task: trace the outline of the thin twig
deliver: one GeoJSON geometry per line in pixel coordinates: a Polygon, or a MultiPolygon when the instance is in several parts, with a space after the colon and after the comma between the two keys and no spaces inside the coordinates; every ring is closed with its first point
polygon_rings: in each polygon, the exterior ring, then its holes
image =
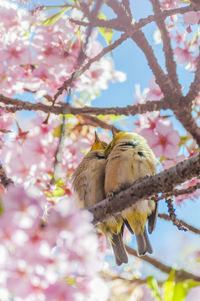
{"type": "Polygon", "coordinates": [[[63,85],[59,88],[57,93],[54,95],[54,99],[57,99],[63,92],[65,90],[71,85],[73,81],[87,70],[88,70],[91,65],[95,62],[100,60],[103,56],[113,50],[121,44],[128,38],[128,34],[122,34],[120,38],[108,46],[103,49],[100,53],[93,58],[88,61],[84,66],[74,72],[70,78],[68,80],[64,81],[63,85]]]}
{"type": "MultiPolygon", "coordinates": [[[[177,219],[181,225],[188,229],[190,231],[196,234],[199,234],[200,236],[200,229],[197,228],[189,224],[182,220],[178,219],[177,219]]],[[[163,214],[165,213],[161,214],[161,213],[157,215],[159,216],[158,217],[167,221],[172,221],[170,216],[167,214],[163,214]]]]}
{"type": "Polygon", "coordinates": [[[173,200],[171,198],[167,198],[166,201],[167,205],[170,218],[173,224],[180,230],[187,231],[187,229],[185,228],[177,217],[175,213],[175,209],[173,205],[173,200]]]}
{"type": "Polygon", "coordinates": [[[90,125],[97,127],[98,126],[102,128],[107,129],[112,131],[113,129],[116,133],[117,132],[121,131],[116,127],[107,123],[102,120],[101,120],[96,117],[90,115],[84,114],[85,115],[80,115],[86,122],[89,126],[90,125]]]}
{"type": "Polygon", "coordinates": [[[197,189],[200,189],[200,182],[196,183],[196,184],[183,189],[175,189],[168,193],[162,193],[162,196],[155,196],[152,198],[156,201],[158,201],[162,199],[165,199],[171,196],[175,196],[186,195],[194,193],[197,189]]]}
{"type": "MultiPolygon", "coordinates": [[[[102,27],[111,29],[119,31],[124,31],[124,26],[122,26],[118,21],[118,17],[114,19],[109,20],[105,20],[99,19],[93,20],[93,26],[98,27],[102,27]]],[[[164,10],[160,12],[157,16],[160,18],[166,19],[167,17],[172,16],[178,14],[183,14],[187,12],[200,10],[200,7],[199,9],[195,8],[190,5],[191,6],[187,6],[168,10],[164,10]]],[[[154,15],[149,15],[148,17],[142,18],[138,21],[139,22],[134,23],[135,31],[142,28],[150,23],[155,21],[155,19],[156,19],[154,15]]],[[[70,21],[78,25],[86,27],[90,25],[90,23],[88,22],[78,20],[71,18],[70,17],[70,21]]]]}
{"type": "MultiPolygon", "coordinates": [[[[137,255],[137,251],[133,249],[126,245],[126,249],[129,254],[139,258],[144,261],[147,262],[152,265],[156,268],[163,272],[167,274],[169,274],[173,267],[170,266],[165,264],[158,260],[150,256],[146,255],[140,257],[137,255]]],[[[176,281],[182,281],[188,279],[192,279],[196,281],[200,281],[200,276],[195,275],[182,269],[179,269],[175,270],[175,277],[176,281]]]]}

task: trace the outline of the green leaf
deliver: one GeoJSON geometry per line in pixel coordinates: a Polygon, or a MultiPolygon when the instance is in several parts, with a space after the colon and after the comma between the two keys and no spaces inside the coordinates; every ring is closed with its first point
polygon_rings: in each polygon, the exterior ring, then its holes
{"type": "Polygon", "coordinates": [[[61,135],[61,125],[59,125],[54,129],[53,133],[53,137],[60,137],[61,135]]]}
{"type": "MultiPolygon", "coordinates": [[[[98,27],[98,29],[100,33],[104,38],[108,45],[110,45],[112,41],[113,36],[113,32],[112,29],[103,27],[98,27]]],[[[106,16],[102,13],[99,13],[98,16],[99,19],[102,20],[107,20],[106,16]]]]}
{"type": "Polygon", "coordinates": [[[149,275],[147,282],[148,287],[152,290],[153,297],[154,295],[158,301],[162,301],[161,296],[159,290],[158,284],[156,279],[154,278],[156,277],[150,276],[149,275]]]}
{"type": "Polygon", "coordinates": [[[61,17],[66,11],[70,9],[70,5],[69,7],[65,7],[59,12],[55,14],[43,21],[41,21],[41,25],[42,24],[46,26],[49,26],[55,24],[61,17]]]}
{"type": "Polygon", "coordinates": [[[4,210],[1,200],[0,202],[0,215],[2,215],[4,211],[4,210]]]}
{"type": "Polygon", "coordinates": [[[200,282],[197,282],[191,279],[189,279],[179,283],[178,282],[175,286],[174,291],[173,301],[183,301],[191,289],[195,287],[200,285],[200,282]]]}
{"type": "Polygon", "coordinates": [[[175,279],[175,271],[173,268],[172,271],[171,271],[167,280],[163,285],[162,287],[163,289],[163,300],[166,301],[173,301],[173,297],[175,282],[174,277],[175,279]]]}
{"type": "Polygon", "coordinates": [[[176,301],[183,301],[185,298],[187,294],[187,293],[184,287],[184,283],[177,283],[174,288],[173,295],[173,299],[171,300],[176,301]]]}
{"type": "Polygon", "coordinates": [[[187,142],[188,141],[191,139],[191,136],[187,134],[188,135],[182,136],[180,137],[179,148],[181,145],[185,145],[187,142]]]}
{"type": "Polygon", "coordinates": [[[63,5],[59,5],[61,6],[45,6],[44,5],[43,10],[47,10],[51,9],[55,10],[56,9],[63,8],[63,5]]]}
{"type": "Polygon", "coordinates": [[[191,279],[185,280],[186,281],[176,283],[175,280],[175,270],[172,270],[167,280],[163,285],[163,301],[184,301],[191,288],[195,287],[200,285],[200,282],[197,282],[191,279]]]}

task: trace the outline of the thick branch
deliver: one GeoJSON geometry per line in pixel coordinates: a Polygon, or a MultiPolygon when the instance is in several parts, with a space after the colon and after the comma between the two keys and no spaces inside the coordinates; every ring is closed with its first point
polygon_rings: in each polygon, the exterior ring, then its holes
{"type": "Polygon", "coordinates": [[[132,39],[143,52],[147,60],[148,64],[154,75],[156,79],[156,82],[159,86],[163,93],[165,97],[170,97],[172,87],[168,77],[164,72],[160,66],[155,55],[153,50],[151,46],[148,42],[143,32],[139,30],[140,31],[138,31],[132,35],[132,39]]]}
{"type": "Polygon", "coordinates": [[[116,195],[108,198],[100,202],[94,206],[88,209],[94,215],[93,223],[95,224],[104,220],[111,215],[120,213],[124,209],[129,207],[134,204],[138,201],[149,198],[158,193],[163,192],[168,192],[172,191],[175,186],[179,185],[184,182],[193,178],[199,176],[200,170],[200,153],[192,157],[179,163],[175,166],[163,171],[160,173],[153,176],[144,178],[139,180],[126,190],[120,192],[116,195]]]}
{"type": "MultiPolygon", "coordinates": [[[[158,260],[154,258],[147,255],[140,257],[137,255],[137,251],[133,249],[128,246],[126,246],[126,249],[129,254],[139,258],[146,262],[147,262],[154,266],[154,267],[167,274],[171,273],[170,272],[173,268],[170,266],[166,265],[158,260]]],[[[175,270],[175,277],[176,281],[182,281],[188,279],[192,279],[196,281],[200,281],[200,276],[195,275],[186,271],[181,269],[180,270],[176,269],[178,270],[175,270]]]]}
{"type": "MultiPolygon", "coordinates": [[[[183,100],[178,104],[177,105],[175,109],[173,110],[176,117],[182,124],[185,129],[190,133],[200,146],[200,129],[196,124],[192,116],[191,109],[191,103],[183,100]]],[[[175,98],[174,101],[175,103],[175,98]]]]}
{"type": "Polygon", "coordinates": [[[194,79],[190,86],[189,91],[186,97],[191,103],[198,94],[200,90],[200,83],[199,85],[200,81],[200,46],[199,49],[198,60],[196,69],[194,79]]]}

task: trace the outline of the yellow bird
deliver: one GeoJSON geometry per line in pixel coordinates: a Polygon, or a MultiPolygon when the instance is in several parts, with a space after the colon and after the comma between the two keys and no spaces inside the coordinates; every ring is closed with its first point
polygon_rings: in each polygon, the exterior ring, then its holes
{"type": "MultiPolygon", "coordinates": [[[[77,168],[73,175],[72,180],[73,187],[78,199],[82,206],[86,209],[105,199],[104,183],[105,177],[105,171],[106,161],[104,151],[107,146],[107,144],[99,139],[95,131],[95,140],[89,152],[83,159],[77,168]]],[[[119,265],[124,262],[126,263],[128,260],[126,252],[123,243],[122,239],[122,235],[124,224],[122,217],[109,217],[106,221],[97,225],[97,228],[101,230],[105,235],[112,246],[117,264],[119,265]]]]}
{"type": "MultiPolygon", "coordinates": [[[[137,180],[143,177],[152,175],[156,173],[155,162],[156,164],[156,158],[151,149],[146,142],[145,138],[135,133],[125,132],[120,132],[113,136],[113,139],[107,147],[105,151],[105,156],[107,159],[105,174],[105,190],[106,196],[120,191],[127,188],[137,180]]],[[[138,255],[143,255],[147,252],[152,253],[152,248],[149,241],[145,227],[146,222],[148,218],[148,230],[150,234],[154,230],[157,213],[157,203],[152,200],[142,200],[121,212],[124,221],[130,231],[136,234],[136,237],[138,249],[138,255]]]]}

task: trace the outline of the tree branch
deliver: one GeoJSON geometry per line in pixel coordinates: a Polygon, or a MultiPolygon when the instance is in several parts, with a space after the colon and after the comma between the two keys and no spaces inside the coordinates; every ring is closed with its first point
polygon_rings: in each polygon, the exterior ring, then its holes
{"type": "Polygon", "coordinates": [[[85,120],[87,124],[97,127],[98,126],[102,128],[107,129],[111,131],[114,130],[115,132],[119,132],[120,130],[116,127],[101,120],[96,117],[89,115],[85,114],[80,116],[85,120]]]}
{"type": "MultiPolygon", "coordinates": [[[[200,10],[200,7],[199,9],[195,8],[192,5],[168,10],[163,10],[156,16],[163,19],[165,19],[170,16],[172,16],[178,14],[183,14],[187,12],[200,10]]],[[[103,20],[99,19],[93,20],[93,26],[96,27],[102,27],[111,29],[119,31],[124,31],[124,25],[122,28],[121,24],[118,24],[118,18],[114,18],[116,19],[107,20],[103,20]]],[[[156,18],[155,17],[154,15],[149,15],[148,17],[142,18],[138,21],[139,22],[134,23],[135,30],[133,31],[136,31],[147,25],[152,22],[154,22],[156,18]]],[[[83,26],[85,27],[90,26],[90,22],[88,22],[82,21],[71,18],[70,17],[70,21],[78,25],[83,26]]]]}
{"type": "MultiPolygon", "coordinates": [[[[170,272],[173,268],[170,266],[165,264],[154,258],[147,255],[141,256],[140,258],[137,254],[137,251],[133,249],[126,245],[126,249],[129,254],[139,258],[144,261],[154,266],[154,267],[167,274],[171,273],[170,272]]],[[[176,281],[182,281],[188,279],[192,279],[196,281],[200,281],[200,276],[195,275],[182,269],[179,269],[175,270],[175,277],[176,281]]]]}
{"type": "Polygon", "coordinates": [[[170,100],[171,93],[172,87],[171,83],[168,77],[164,72],[160,66],[155,55],[153,50],[151,46],[148,42],[143,32],[139,30],[140,31],[138,31],[132,35],[132,39],[143,52],[147,60],[148,64],[154,75],[157,83],[162,91],[165,97],[166,97],[170,100]]]}
{"type": "Polygon", "coordinates": [[[173,99],[174,101],[174,108],[173,110],[176,117],[182,124],[185,129],[191,134],[198,144],[199,146],[200,144],[200,129],[196,124],[192,116],[191,109],[191,102],[186,99],[186,101],[185,102],[183,97],[181,101],[176,103],[175,99],[173,99]]]}
{"type": "Polygon", "coordinates": [[[185,228],[177,217],[175,213],[175,209],[173,205],[173,200],[171,198],[167,198],[166,201],[168,209],[168,212],[171,220],[173,224],[174,225],[180,230],[187,231],[187,229],[185,228]]]}
{"type": "MultiPolygon", "coordinates": [[[[178,219],[177,219],[180,223],[181,224],[185,227],[190,231],[196,234],[199,234],[200,236],[200,229],[197,228],[189,224],[182,220],[178,219]]],[[[167,214],[163,214],[165,213],[161,214],[158,214],[158,217],[167,221],[171,221],[171,217],[167,214]]]]}
{"type": "Polygon", "coordinates": [[[145,199],[147,199],[161,192],[164,193],[172,191],[174,187],[183,183],[186,181],[198,176],[200,172],[200,152],[190,158],[179,163],[175,166],[165,170],[158,174],[138,180],[129,188],[116,194],[115,196],[105,199],[89,209],[89,210],[93,215],[93,223],[96,224],[103,221],[111,215],[120,213],[123,210],[129,207],[139,201],[145,199]]]}
{"type": "Polygon", "coordinates": [[[87,70],[88,70],[91,65],[92,64],[97,61],[99,60],[106,54],[113,50],[121,44],[128,38],[128,34],[124,33],[125,34],[122,34],[120,38],[108,46],[104,48],[103,49],[100,53],[91,59],[82,67],[74,72],[68,80],[64,81],[63,85],[59,88],[57,93],[54,96],[54,101],[62,94],[64,90],[65,90],[71,85],[73,81],[87,70]]]}
{"type": "Polygon", "coordinates": [[[186,99],[191,102],[194,100],[194,99],[198,94],[200,90],[200,84],[199,86],[200,80],[200,47],[197,48],[199,48],[199,52],[198,57],[197,65],[195,73],[194,79],[190,86],[189,91],[186,96],[186,99]]]}
{"type": "Polygon", "coordinates": [[[156,201],[173,196],[177,196],[191,194],[197,190],[198,189],[200,189],[200,182],[196,183],[195,185],[187,187],[188,188],[182,189],[175,189],[168,193],[163,193],[162,196],[157,196],[153,198],[156,201]]]}
{"type": "MultiPolygon", "coordinates": [[[[99,115],[107,115],[111,114],[118,115],[126,115],[126,116],[139,114],[143,114],[147,112],[165,110],[170,108],[168,100],[163,98],[162,100],[148,101],[142,105],[138,103],[132,106],[120,107],[104,107],[106,108],[100,107],[88,107],[78,108],[70,107],[70,113],[76,115],[88,114],[99,115]]],[[[0,94],[0,102],[11,106],[3,108],[10,112],[14,112],[22,110],[33,111],[41,111],[47,113],[52,113],[57,115],[61,114],[65,114],[66,110],[69,105],[65,104],[52,106],[46,105],[42,103],[33,103],[27,102],[17,99],[13,99],[0,94]]]]}
{"type": "Polygon", "coordinates": [[[171,45],[170,37],[169,37],[164,20],[161,15],[163,15],[161,10],[160,3],[158,0],[150,0],[152,4],[155,16],[155,20],[161,33],[163,44],[163,49],[165,56],[165,63],[168,74],[168,76],[171,82],[175,89],[176,93],[177,94],[181,95],[181,87],[178,81],[178,78],[176,70],[176,64],[174,60],[173,51],[171,45]]]}

